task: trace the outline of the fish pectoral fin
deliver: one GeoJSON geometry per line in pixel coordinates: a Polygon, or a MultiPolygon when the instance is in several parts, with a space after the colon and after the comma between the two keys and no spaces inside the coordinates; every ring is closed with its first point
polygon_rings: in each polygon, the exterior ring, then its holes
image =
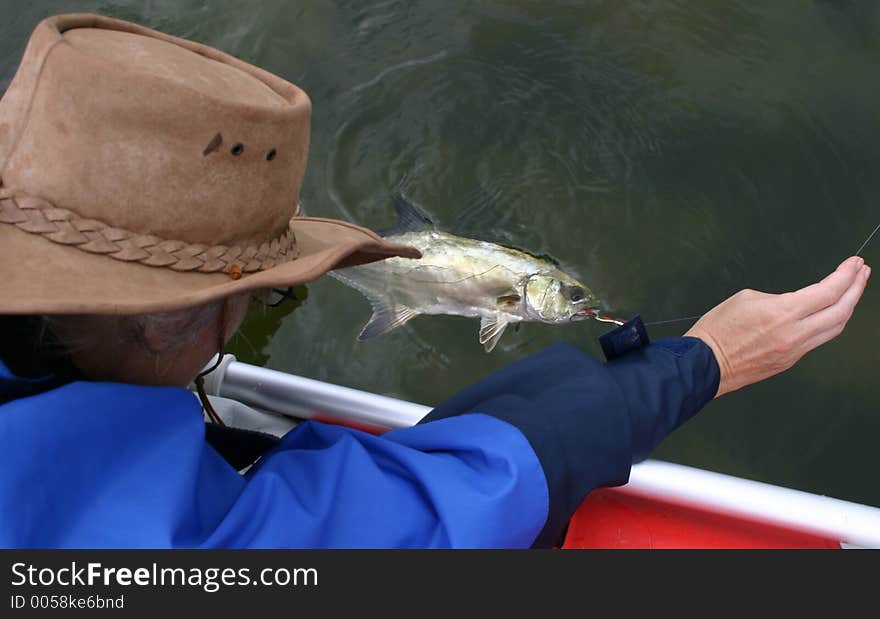
{"type": "Polygon", "coordinates": [[[509,322],[500,315],[489,317],[482,317],[479,336],[480,343],[484,345],[485,350],[487,353],[493,350],[503,333],[509,322]]]}
{"type": "Polygon", "coordinates": [[[518,303],[523,299],[519,294],[509,294],[497,297],[496,302],[498,309],[508,311],[514,309],[518,303]]]}
{"type": "Polygon", "coordinates": [[[357,340],[362,341],[383,335],[401,326],[419,314],[419,313],[406,306],[400,305],[391,306],[377,301],[373,303],[373,314],[358,336],[357,340]]]}

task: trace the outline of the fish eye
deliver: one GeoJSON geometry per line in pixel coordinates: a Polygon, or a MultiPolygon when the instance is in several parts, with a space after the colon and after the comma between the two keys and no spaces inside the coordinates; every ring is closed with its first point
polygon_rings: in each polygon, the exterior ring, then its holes
{"type": "Polygon", "coordinates": [[[570,301],[575,302],[579,302],[584,300],[585,296],[585,292],[582,288],[575,286],[569,287],[569,297],[570,301]]]}

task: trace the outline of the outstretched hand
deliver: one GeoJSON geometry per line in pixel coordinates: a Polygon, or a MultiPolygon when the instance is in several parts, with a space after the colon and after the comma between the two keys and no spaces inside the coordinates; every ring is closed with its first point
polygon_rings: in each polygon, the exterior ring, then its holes
{"type": "Polygon", "coordinates": [[[713,350],[721,372],[720,384],[716,397],[770,377],[788,369],[808,352],[834,338],[842,332],[864,291],[871,270],[860,257],[851,257],[820,282],[790,293],[769,294],[751,290],[740,291],[705,314],[685,335],[700,338],[713,350]]]}

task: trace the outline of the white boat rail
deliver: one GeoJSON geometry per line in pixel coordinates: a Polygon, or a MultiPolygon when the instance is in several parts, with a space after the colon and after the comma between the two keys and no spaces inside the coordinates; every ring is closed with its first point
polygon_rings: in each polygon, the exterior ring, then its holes
{"type": "MultiPolygon", "coordinates": [[[[654,460],[648,460],[633,466],[628,484],[619,490],[633,495],[812,534],[858,547],[880,548],[880,508],[865,505],[686,466],[654,460]]],[[[231,355],[226,355],[217,370],[205,377],[206,390],[210,394],[233,399],[263,411],[305,419],[315,419],[382,430],[409,427],[421,420],[431,409],[427,406],[319,381],[239,362],[231,355]]]]}

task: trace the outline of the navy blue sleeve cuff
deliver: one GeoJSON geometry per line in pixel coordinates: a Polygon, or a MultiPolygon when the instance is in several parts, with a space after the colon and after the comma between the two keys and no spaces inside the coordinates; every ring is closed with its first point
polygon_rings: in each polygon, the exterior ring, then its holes
{"type": "Polygon", "coordinates": [[[559,344],[504,368],[462,391],[433,410],[421,423],[468,413],[481,413],[494,416],[518,428],[527,439],[544,470],[550,498],[547,522],[533,545],[539,547],[558,546],[570,518],[592,488],[626,484],[634,457],[649,452],[665,435],[699,410],[716,393],[718,372],[710,349],[694,337],[680,340],[664,340],[604,365],[574,347],[559,344]]]}
{"type": "Polygon", "coordinates": [[[609,376],[616,382],[630,417],[632,440],[631,446],[633,463],[645,459],[666,436],[693,416],[715,397],[719,388],[720,370],[711,348],[698,338],[684,337],[659,340],[644,348],[632,351],[606,364],[609,376]]]}

